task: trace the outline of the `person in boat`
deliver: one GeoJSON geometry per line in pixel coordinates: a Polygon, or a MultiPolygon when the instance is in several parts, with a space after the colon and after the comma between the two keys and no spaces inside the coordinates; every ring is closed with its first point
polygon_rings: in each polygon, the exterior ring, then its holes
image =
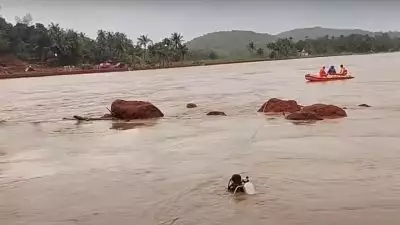
{"type": "Polygon", "coordinates": [[[325,70],[325,66],[323,66],[320,71],[319,74],[320,77],[326,77],[327,75],[326,71],[325,70]]]}
{"type": "Polygon", "coordinates": [[[339,74],[337,75],[346,76],[347,76],[348,72],[348,70],[342,65],[340,65],[340,67],[341,69],[339,74]]]}
{"type": "Polygon", "coordinates": [[[328,75],[336,75],[336,70],[334,66],[331,66],[328,71],[328,75]]]}

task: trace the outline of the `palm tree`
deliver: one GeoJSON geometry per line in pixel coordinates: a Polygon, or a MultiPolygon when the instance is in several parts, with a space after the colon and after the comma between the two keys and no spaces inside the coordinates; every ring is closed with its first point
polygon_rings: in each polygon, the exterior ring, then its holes
{"type": "Polygon", "coordinates": [[[181,45],[183,41],[183,36],[181,34],[174,32],[176,33],[172,33],[171,36],[171,38],[170,38],[174,46],[175,50],[178,49],[179,45],[181,45]]]}
{"type": "Polygon", "coordinates": [[[263,55],[264,57],[264,50],[262,48],[258,48],[256,52],[258,56],[262,57],[263,55]]]}
{"type": "Polygon", "coordinates": [[[142,35],[137,39],[138,41],[138,45],[144,49],[143,60],[146,61],[146,58],[145,57],[147,52],[147,48],[148,44],[152,42],[150,38],[146,35],[142,35]]]}
{"type": "Polygon", "coordinates": [[[179,61],[181,57],[181,55],[179,51],[179,46],[182,45],[183,40],[183,36],[181,34],[174,32],[176,33],[172,33],[170,39],[172,45],[172,49],[173,59],[175,61],[179,61]]]}
{"type": "Polygon", "coordinates": [[[160,42],[166,47],[169,48],[171,47],[173,42],[172,41],[171,39],[165,38],[160,42]]]}
{"type": "Polygon", "coordinates": [[[150,59],[153,63],[154,62],[160,66],[158,67],[164,67],[167,62],[168,65],[169,61],[170,47],[169,47],[167,43],[168,43],[169,39],[167,39],[168,41],[162,40],[164,41],[159,42],[149,45],[148,50],[149,56],[152,58],[150,59]]]}
{"type": "Polygon", "coordinates": [[[147,49],[147,45],[152,42],[150,38],[146,35],[142,35],[137,39],[138,41],[138,45],[144,47],[142,48],[147,49]]]}
{"type": "MultiPolygon", "coordinates": [[[[162,58],[164,60],[162,61],[166,61],[169,64],[171,64],[170,58],[176,58],[176,51],[174,47],[174,43],[172,39],[173,38],[165,38],[161,41],[160,46],[159,54],[162,58]]],[[[163,62],[163,64],[165,63],[163,62]]]]}
{"type": "Polygon", "coordinates": [[[171,63],[170,61],[171,49],[170,47],[162,43],[161,42],[157,50],[157,54],[159,58],[160,63],[160,67],[163,66],[164,68],[165,64],[170,65],[171,63]]]}
{"type": "Polygon", "coordinates": [[[256,47],[253,41],[249,42],[249,44],[247,46],[247,48],[251,54],[252,53],[256,50],[256,47]]]}
{"type": "Polygon", "coordinates": [[[187,45],[183,44],[181,45],[179,45],[178,50],[181,56],[181,61],[183,62],[185,58],[185,54],[186,56],[189,52],[189,47],[188,49],[187,45]]]}

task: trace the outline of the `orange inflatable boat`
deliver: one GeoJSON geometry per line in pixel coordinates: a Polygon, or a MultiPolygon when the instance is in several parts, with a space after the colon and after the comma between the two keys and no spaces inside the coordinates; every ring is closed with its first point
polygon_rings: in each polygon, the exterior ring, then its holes
{"type": "Polygon", "coordinates": [[[305,75],[305,79],[309,82],[321,82],[330,81],[343,80],[352,79],[355,77],[351,76],[347,75],[348,76],[334,75],[329,75],[326,77],[322,77],[318,75],[314,75],[309,74],[305,75]]]}

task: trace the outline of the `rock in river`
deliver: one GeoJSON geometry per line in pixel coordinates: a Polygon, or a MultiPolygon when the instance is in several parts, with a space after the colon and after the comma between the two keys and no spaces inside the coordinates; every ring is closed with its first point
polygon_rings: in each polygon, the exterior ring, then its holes
{"type": "Polygon", "coordinates": [[[314,113],[310,112],[299,111],[297,112],[292,113],[285,117],[289,120],[293,120],[298,121],[298,120],[305,121],[309,121],[322,120],[324,119],[320,117],[314,113]]]}
{"type": "Polygon", "coordinates": [[[295,100],[284,100],[276,98],[271,98],[265,103],[264,103],[258,111],[258,112],[271,113],[284,113],[286,112],[291,113],[296,112],[300,110],[302,106],[298,104],[295,100]]]}
{"type": "Polygon", "coordinates": [[[156,106],[149,102],[141,101],[127,101],[118,99],[113,102],[111,106],[111,112],[112,116],[116,118],[125,120],[142,119],[147,119],[163,117],[164,115],[156,106]]]}
{"type": "Polygon", "coordinates": [[[315,105],[306,106],[302,108],[301,112],[305,112],[312,113],[316,114],[318,117],[325,119],[330,119],[347,117],[347,114],[345,110],[340,107],[334,105],[320,104],[313,104],[315,105]]]}
{"type": "Polygon", "coordinates": [[[188,103],[186,107],[189,108],[195,108],[198,106],[194,103],[188,103]]]}
{"type": "Polygon", "coordinates": [[[361,104],[357,106],[361,107],[372,107],[370,105],[366,104],[361,104]]]}
{"type": "Polygon", "coordinates": [[[224,112],[218,111],[212,111],[206,114],[209,116],[227,116],[224,112]]]}

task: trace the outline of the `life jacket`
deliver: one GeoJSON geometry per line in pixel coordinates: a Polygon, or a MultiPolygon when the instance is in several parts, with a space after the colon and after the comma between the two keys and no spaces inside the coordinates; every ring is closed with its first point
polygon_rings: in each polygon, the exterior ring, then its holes
{"type": "Polygon", "coordinates": [[[319,73],[320,76],[327,76],[327,74],[323,68],[322,67],[319,73]]]}

